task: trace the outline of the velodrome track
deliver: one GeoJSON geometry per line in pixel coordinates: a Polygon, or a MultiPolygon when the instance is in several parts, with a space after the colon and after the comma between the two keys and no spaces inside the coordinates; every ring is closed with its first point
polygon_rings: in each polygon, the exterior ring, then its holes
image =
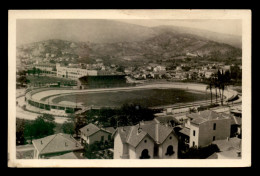
{"type": "MultiPolygon", "coordinates": [[[[207,85],[203,84],[182,83],[162,83],[160,84],[156,83],[158,84],[151,84],[141,85],[133,87],[128,87],[110,88],[92,89],[80,90],[66,89],[68,90],[62,89],[45,90],[32,94],[31,97],[33,100],[40,101],[44,98],[46,103],[47,102],[53,103],[52,100],[60,96],[76,94],[106,92],[124,91],[133,90],[140,90],[156,88],[164,89],[173,88],[184,89],[190,91],[198,91],[206,93],[210,93],[210,90],[206,90],[207,85]],[[46,97],[50,97],[49,98],[45,98],[46,97]]],[[[231,98],[237,95],[237,92],[233,90],[227,88],[224,92],[224,95],[226,100],[231,98]]],[[[201,101],[197,102],[197,104],[201,103],[206,104],[204,103],[209,103],[210,100],[204,100],[206,101],[201,101]]],[[[58,105],[68,105],[66,104],[58,103],[60,104],[58,105]]]]}
{"type": "MultiPolygon", "coordinates": [[[[51,89],[41,91],[34,94],[32,96],[33,99],[40,100],[48,96],[60,96],[65,94],[84,93],[88,92],[89,93],[112,91],[120,91],[124,90],[127,91],[137,89],[141,89],[162,88],[174,88],[185,89],[189,91],[194,91],[192,90],[205,92],[206,90],[206,86],[208,86],[203,84],[183,83],[163,83],[159,84],[159,83],[156,84],[152,83],[154,84],[149,84],[141,85],[133,87],[113,88],[97,89],[80,90],[76,90],[70,89],[71,90],[59,89],[51,89]]],[[[31,112],[23,110],[21,107],[17,106],[16,116],[19,118],[32,120],[37,118],[39,114],[36,112],[31,112]]],[[[237,92],[233,90],[227,88],[224,92],[224,97],[225,95],[226,99],[231,98],[237,95],[237,92]]],[[[188,106],[189,105],[193,106],[205,104],[209,104],[210,100],[206,100],[204,101],[189,103],[185,103],[184,106],[188,106]]],[[[64,123],[68,118],[54,115],[56,123],[64,123]]],[[[16,98],[20,105],[24,104],[24,96],[20,96],[16,98]]],[[[170,107],[181,108],[182,108],[181,102],[177,104],[173,105],[169,105],[170,107]]],[[[209,89],[206,93],[210,93],[209,89]]],[[[48,102],[48,99],[44,100],[48,102]]],[[[237,101],[241,103],[241,100],[237,101]]],[[[165,108],[169,106],[163,106],[165,108]]],[[[154,107],[157,108],[162,108],[160,107],[154,107]]],[[[51,101],[51,97],[49,101],[51,101]]]]}

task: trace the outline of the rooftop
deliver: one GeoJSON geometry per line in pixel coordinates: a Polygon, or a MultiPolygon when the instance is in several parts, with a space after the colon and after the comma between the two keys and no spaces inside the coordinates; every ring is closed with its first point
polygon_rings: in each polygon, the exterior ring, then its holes
{"type": "Polygon", "coordinates": [[[221,140],[217,140],[212,142],[212,143],[217,145],[220,151],[227,151],[235,149],[236,150],[241,150],[241,139],[236,137],[233,137],[233,138],[221,140]]]}
{"type": "Polygon", "coordinates": [[[56,134],[39,139],[35,140],[33,140],[34,147],[38,150],[40,154],[44,154],[60,152],[71,151],[78,150],[83,148],[80,143],[75,140],[71,135],[67,134],[59,133],[60,134],[56,134]]]}
{"type": "Polygon", "coordinates": [[[148,123],[140,123],[140,127],[138,123],[138,125],[132,126],[118,127],[117,130],[120,136],[123,143],[127,143],[135,147],[139,144],[144,137],[148,135],[150,137],[158,144],[159,144],[163,143],[166,138],[167,138],[169,134],[173,132],[173,130],[171,127],[167,127],[161,124],[154,122],[150,122],[148,123]]]}
{"type": "Polygon", "coordinates": [[[203,111],[195,113],[187,114],[187,117],[191,119],[191,123],[198,124],[204,123],[204,122],[212,120],[229,119],[230,117],[229,115],[222,113],[218,113],[214,111],[208,110],[204,110],[206,111],[203,111]]]}
{"type": "Polygon", "coordinates": [[[108,130],[107,131],[104,127],[104,129],[100,128],[97,126],[91,123],[87,125],[80,129],[80,131],[86,135],[86,136],[90,136],[97,132],[101,130],[107,132],[107,133],[111,133],[111,134],[113,133],[109,131],[113,129],[108,128],[110,129],[108,130]]]}
{"type": "Polygon", "coordinates": [[[51,157],[48,159],[80,159],[72,152],[71,152],[61,155],[51,157]]]}

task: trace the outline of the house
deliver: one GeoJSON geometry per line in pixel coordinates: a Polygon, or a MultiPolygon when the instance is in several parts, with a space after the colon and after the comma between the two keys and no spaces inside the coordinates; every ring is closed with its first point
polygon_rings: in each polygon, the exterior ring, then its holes
{"type": "Polygon", "coordinates": [[[34,148],[34,157],[35,159],[46,158],[50,158],[55,156],[59,156],[70,152],[81,152],[82,149],[84,149],[84,147],[70,135],[68,134],[59,133],[57,134],[51,135],[46,137],[35,140],[32,141],[34,148]]]}
{"type": "Polygon", "coordinates": [[[168,127],[154,121],[147,121],[145,122],[141,122],[134,126],[130,126],[118,127],[113,135],[114,139],[114,159],[178,159],[178,138],[171,127],[168,127]]]}
{"type": "Polygon", "coordinates": [[[212,143],[213,141],[218,140],[225,139],[230,136],[231,128],[231,116],[223,113],[219,113],[209,110],[205,110],[207,111],[203,111],[195,113],[187,114],[188,119],[186,124],[185,127],[190,129],[190,133],[189,138],[190,136],[189,146],[192,147],[204,147],[212,143]]]}
{"type": "Polygon", "coordinates": [[[111,129],[106,129],[108,130],[99,127],[91,123],[78,130],[80,131],[81,144],[85,144],[83,143],[92,144],[95,142],[108,142],[112,140],[111,138],[112,134],[111,129]]]}

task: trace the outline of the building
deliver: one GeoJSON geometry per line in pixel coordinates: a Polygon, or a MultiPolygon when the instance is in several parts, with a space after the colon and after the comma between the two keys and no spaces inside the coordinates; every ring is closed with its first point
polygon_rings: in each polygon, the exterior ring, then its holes
{"type": "Polygon", "coordinates": [[[92,144],[96,142],[104,142],[104,143],[108,142],[112,140],[111,135],[112,137],[112,133],[110,129],[108,130],[101,128],[91,123],[78,130],[80,131],[81,144],[92,144]]]}
{"type": "Polygon", "coordinates": [[[209,110],[205,110],[207,111],[203,111],[196,113],[187,114],[188,120],[187,119],[187,124],[185,126],[190,129],[189,142],[189,146],[192,147],[204,147],[212,143],[213,141],[218,140],[227,139],[225,138],[230,137],[231,127],[231,116],[223,113],[219,113],[209,110]]]}
{"type": "Polygon", "coordinates": [[[241,139],[234,137],[233,138],[229,138],[221,140],[217,140],[212,143],[216,145],[217,145],[220,151],[216,153],[215,154],[216,157],[213,159],[241,159],[242,155],[241,154],[241,139]]]}
{"type": "Polygon", "coordinates": [[[169,127],[161,124],[154,121],[149,121],[147,122],[142,122],[139,124],[134,126],[130,126],[118,127],[113,135],[114,139],[114,159],[178,159],[178,138],[174,132],[172,127],[169,127]]]}
{"type": "Polygon", "coordinates": [[[97,76],[86,76],[80,77],[77,81],[77,85],[78,89],[85,89],[90,87],[93,88],[101,88],[112,87],[116,87],[125,86],[126,84],[126,80],[125,75],[101,75],[97,76]]]}
{"type": "Polygon", "coordinates": [[[84,76],[97,76],[97,70],[89,70],[80,68],[73,66],[67,66],[69,67],[62,66],[59,64],[56,65],[57,73],[57,77],[60,77],[72,79],[77,79],[84,76]]]}
{"type": "Polygon", "coordinates": [[[35,159],[46,158],[44,159],[52,158],[52,157],[64,155],[64,154],[72,152],[81,152],[84,148],[79,142],[74,139],[71,135],[67,134],[59,133],[35,140],[32,141],[34,148],[34,157],[35,159]]]}

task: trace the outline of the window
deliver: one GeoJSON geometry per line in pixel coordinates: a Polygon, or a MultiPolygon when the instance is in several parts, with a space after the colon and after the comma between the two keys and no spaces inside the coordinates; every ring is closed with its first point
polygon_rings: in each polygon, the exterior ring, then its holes
{"type": "Polygon", "coordinates": [[[215,141],[215,136],[213,136],[213,141],[215,141]]]}
{"type": "Polygon", "coordinates": [[[144,149],[141,154],[140,159],[149,159],[150,158],[149,153],[150,152],[146,149],[144,149]]]}
{"type": "Polygon", "coordinates": [[[147,143],[147,140],[144,140],[144,143],[147,143]]]}
{"type": "Polygon", "coordinates": [[[104,141],[104,136],[101,136],[101,141],[104,141]]]}
{"type": "Polygon", "coordinates": [[[213,126],[213,130],[216,130],[216,123],[214,123],[213,126]]]}
{"type": "Polygon", "coordinates": [[[171,135],[169,139],[172,139],[172,137],[171,135]]]}
{"type": "Polygon", "coordinates": [[[195,147],[195,142],[193,140],[193,147],[195,147]]]}
{"type": "Polygon", "coordinates": [[[167,151],[165,155],[169,155],[170,156],[174,154],[175,152],[173,150],[173,146],[171,145],[167,147],[167,151]]]}
{"type": "Polygon", "coordinates": [[[193,136],[195,136],[196,132],[197,131],[193,130],[193,136]]]}
{"type": "Polygon", "coordinates": [[[111,140],[111,135],[108,135],[108,140],[111,140]]]}

